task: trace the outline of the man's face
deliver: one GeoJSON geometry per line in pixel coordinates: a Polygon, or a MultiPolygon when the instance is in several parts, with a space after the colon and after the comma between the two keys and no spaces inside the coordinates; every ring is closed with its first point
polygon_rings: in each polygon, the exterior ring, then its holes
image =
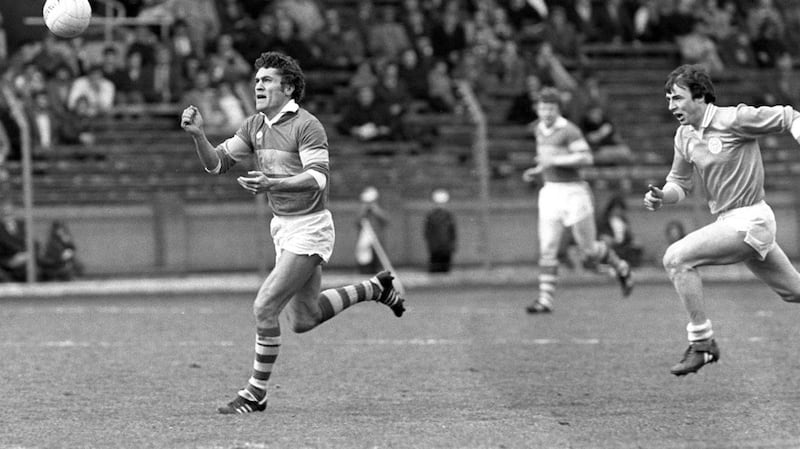
{"type": "Polygon", "coordinates": [[[275,68],[259,68],[255,76],[255,105],[257,111],[266,113],[269,115],[276,113],[290,100],[291,88],[281,86],[282,77],[275,68]]]}
{"type": "Polygon", "coordinates": [[[675,84],[666,95],[669,110],[676,118],[681,125],[689,125],[698,128],[702,122],[703,116],[705,112],[706,103],[704,99],[700,98],[696,99],[691,99],[691,92],[685,87],[675,84]]]}
{"type": "Polygon", "coordinates": [[[548,127],[554,126],[553,125],[560,114],[560,109],[558,103],[541,102],[537,102],[535,108],[538,118],[548,127]]]}

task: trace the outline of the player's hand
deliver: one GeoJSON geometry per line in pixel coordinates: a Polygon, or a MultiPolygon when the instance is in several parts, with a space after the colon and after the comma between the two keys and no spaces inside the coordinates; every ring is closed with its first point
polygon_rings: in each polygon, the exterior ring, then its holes
{"type": "Polygon", "coordinates": [[[651,211],[657,210],[661,208],[663,204],[664,192],[659,188],[650,184],[647,191],[644,197],[644,204],[645,208],[651,211]]]}
{"type": "Polygon", "coordinates": [[[260,193],[269,191],[275,185],[276,181],[274,179],[267,177],[262,171],[248,171],[247,176],[241,176],[237,178],[237,182],[247,191],[254,195],[260,193]]]}
{"type": "Polygon", "coordinates": [[[522,175],[522,180],[525,182],[534,182],[541,173],[543,168],[540,164],[536,166],[532,167],[525,170],[522,175]]]}
{"type": "Polygon", "coordinates": [[[204,124],[204,120],[197,107],[190,105],[182,112],[180,126],[188,133],[194,135],[202,133],[202,128],[204,124]]]}

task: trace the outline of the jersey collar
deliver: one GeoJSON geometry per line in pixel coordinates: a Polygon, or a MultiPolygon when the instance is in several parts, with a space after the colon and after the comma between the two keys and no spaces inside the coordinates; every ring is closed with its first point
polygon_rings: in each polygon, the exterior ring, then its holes
{"type": "Polygon", "coordinates": [[[296,113],[299,109],[299,105],[291,98],[284,106],[276,116],[271,120],[263,112],[259,113],[264,117],[264,123],[270,128],[276,123],[287,113],[296,113]]]}
{"type": "Polygon", "coordinates": [[[547,127],[543,121],[539,122],[538,126],[543,135],[549,135],[558,129],[564,127],[567,123],[567,119],[562,116],[556,119],[552,127],[547,127]]]}
{"type": "Polygon", "coordinates": [[[700,128],[696,132],[701,139],[705,130],[710,124],[711,121],[718,108],[715,104],[709,103],[705,111],[700,128]]]}

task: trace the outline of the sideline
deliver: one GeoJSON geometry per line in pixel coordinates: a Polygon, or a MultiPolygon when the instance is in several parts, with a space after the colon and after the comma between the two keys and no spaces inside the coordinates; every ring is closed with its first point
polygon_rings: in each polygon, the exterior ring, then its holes
{"type": "MultiPolygon", "coordinates": [[[[121,296],[128,295],[158,295],[162,296],[194,294],[198,295],[228,293],[255,294],[263,279],[260,274],[253,272],[203,274],[199,273],[167,277],[149,277],[96,279],[28,284],[22,283],[12,283],[0,284],[0,300],[11,299],[121,296]]],[[[509,265],[489,269],[477,268],[457,268],[446,274],[430,274],[421,270],[399,268],[397,272],[407,290],[474,287],[536,287],[538,270],[535,266],[523,265],[519,266],[509,265]]],[[[728,282],[756,281],[755,277],[741,264],[723,267],[707,267],[702,269],[703,280],[711,282],[718,281],[728,282]]],[[[616,282],[604,274],[586,271],[581,273],[563,270],[559,285],[592,285],[616,282]]],[[[323,276],[323,289],[362,281],[366,276],[352,271],[326,271],[323,276]]],[[[635,269],[634,277],[638,285],[668,282],[666,275],[660,267],[648,266],[635,269]]]]}

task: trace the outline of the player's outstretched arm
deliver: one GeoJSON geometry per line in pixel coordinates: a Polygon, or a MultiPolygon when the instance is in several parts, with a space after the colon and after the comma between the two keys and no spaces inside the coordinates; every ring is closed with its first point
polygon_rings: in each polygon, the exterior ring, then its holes
{"type": "Polygon", "coordinates": [[[218,166],[220,162],[213,145],[208,140],[204,130],[204,120],[199,110],[194,105],[190,105],[181,113],[181,128],[186,132],[192,136],[198,156],[207,171],[213,171],[218,166]]]}

